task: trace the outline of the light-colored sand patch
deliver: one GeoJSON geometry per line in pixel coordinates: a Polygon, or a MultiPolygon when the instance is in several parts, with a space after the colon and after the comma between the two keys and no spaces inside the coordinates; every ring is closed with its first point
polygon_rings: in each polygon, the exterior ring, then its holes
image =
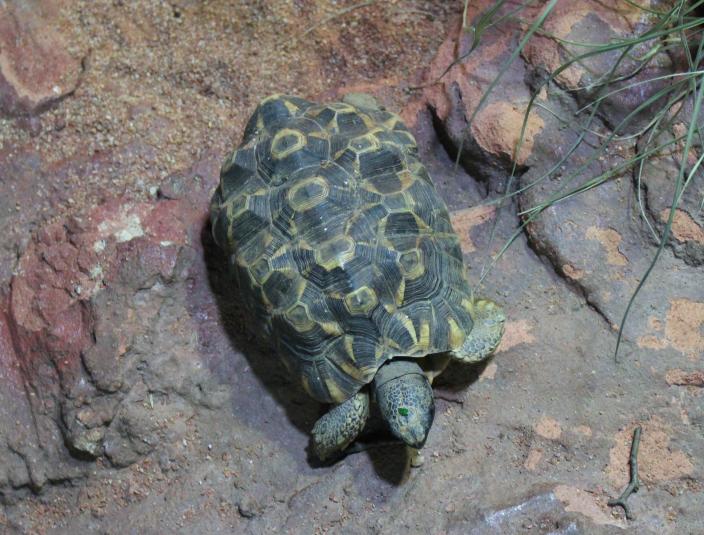
{"type": "Polygon", "coordinates": [[[558,439],[562,433],[562,428],[558,421],[553,418],[544,415],[534,427],[535,432],[542,437],[552,440],[558,439]]]}
{"type": "Polygon", "coordinates": [[[475,227],[483,224],[494,217],[495,213],[495,207],[491,206],[478,206],[454,211],[450,215],[453,228],[460,238],[460,246],[464,254],[476,251],[476,247],[471,238],[470,231],[475,227]]]}
{"type": "Polygon", "coordinates": [[[534,342],[535,338],[532,332],[532,326],[528,320],[522,320],[515,321],[508,321],[505,327],[505,331],[501,341],[497,349],[497,353],[503,352],[521,344],[529,344],[534,342]]]}
{"type": "Polygon", "coordinates": [[[670,428],[658,418],[653,418],[649,421],[630,425],[616,434],[614,447],[609,452],[609,463],[606,469],[606,475],[614,487],[619,489],[627,485],[629,478],[629,459],[634,427],[639,424],[643,428],[638,456],[639,477],[645,484],[681,478],[692,474],[694,469],[693,461],[687,454],[670,446],[670,428]]]}
{"type": "Polygon", "coordinates": [[[623,237],[618,232],[610,228],[601,228],[592,226],[587,229],[586,236],[587,239],[599,241],[606,250],[608,264],[614,266],[624,266],[628,264],[628,258],[618,249],[623,237]]]}

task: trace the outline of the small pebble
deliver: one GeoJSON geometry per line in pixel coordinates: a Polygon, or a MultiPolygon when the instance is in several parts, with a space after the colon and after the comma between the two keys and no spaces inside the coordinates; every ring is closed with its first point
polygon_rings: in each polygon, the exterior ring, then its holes
{"type": "Polygon", "coordinates": [[[425,461],[424,456],[417,450],[412,450],[411,453],[411,458],[410,463],[412,468],[417,468],[423,465],[425,461]]]}

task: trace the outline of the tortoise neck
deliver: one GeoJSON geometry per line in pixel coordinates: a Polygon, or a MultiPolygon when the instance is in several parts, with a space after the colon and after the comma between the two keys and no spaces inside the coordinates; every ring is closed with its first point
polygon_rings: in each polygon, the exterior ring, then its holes
{"type": "Polygon", "coordinates": [[[385,384],[390,381],[406,375],[419,375],[424,376],[424,372],[415,360],[409,360],[400,358],[396,358],[386,362],[377,372],[375,376],[373,385],[374,389],[378,389],[385,384]]]}

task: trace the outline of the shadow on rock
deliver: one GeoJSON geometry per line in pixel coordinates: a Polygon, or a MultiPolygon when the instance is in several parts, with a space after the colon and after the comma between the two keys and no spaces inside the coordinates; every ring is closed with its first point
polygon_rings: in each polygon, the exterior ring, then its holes
{"type": "Polygon", "coordinates": [[[451,393],[457,395],[462,393],[472,384],[477,381],[482,373],[493,359],[493,357],[474,364],[466,364],[454,361],[450,361],[447,367],[441,375],[437,377],[433,384],[434,389],[438,392],[451,393]]]}
{"type": "MultiPolygon", "coordinates": [[[[287,375],[287,371],[272,347],[254,333],[255,329],[248,325],[248,312],[244,306],[235,279],[229,275],[227,259],[224,252],[215,244],[210,232],[210,224],[206,223],[201,230],[201,241],[207,271],[208,283],[216,302],[221,324],[233,349],[244,356],[259,385],[263,387],[284,410],[287,418],[298,430],[308,436],[316,420],[326,412],[325,407],[308,396],[296,382],[287,375]]],[[[392,438],[374,410],[367,428],[362,435],[359,448],[367,453],[379,477],[390,484],[400,484],[404,478],[407,462],[405,447],[399,444],[389,445],[388,441],[392,438]]],[[[235,387],[232,394],[234,409],[237,414],[250,425],[257,425],[259,420],[275,419],[275,415],[268,416],[260,413],[268,409],[263,405],[264,396],[261,390],[235,387]]],[[[350,453],[345,453],[327,463],[318,460],[309,444],[306,448],[308,466],[315,468],[326,468],[347,457],[350,453]]],[[[280,429],[280,438],[289,447],[293,446],[285,429],[280,429]]]]}
{"type": "MultiPolygon", "coordinates": [[[[298,429],[308,434],[320,413],[320,406],[287,377],[285,368],[270,346],[256,336],[252,327],[248,325],[248,314],[242,304],[234,278],[229,276],[227,259],[224,253],[214,242],[211,235],[209,221],[201,229],[201,240],[207,270],[208,282],[216,301],[221,323],[233,349],[244,356],[259,383],[267,390],[279,405],[283,407],[289,420],[298,429]]],[[[257,412],[262,412],[262,396],[252,396],[250,392],[236,388],[233,392],[233,402],[236,406],[234,411],[245,420],[256,419],[251,417],[257,412]]]]}
{"type": "Polygon", "coordinates": [[[372,463],[377,474],[388,483],[398,486],[405,481],[409,471],[408,449],[405,445],[400,443],[394,444],[382,444],[376,448],[374,444],[370,444],[371,447],[367,450],[367,454],[372,463]]]}
{"type": "MultiPolygon", "coordinates": [[[[316,468],[330,467],[352,456],[366,455],[370,460],[376,474],[379,478],[388,484],[395,486],[401,485],[405,480],[408,473],[408,448],[391,434],[382,418],[377,405],[372,402],[369,418],[364,429],[357,439],[343,451],[332,458],[325,461],[320,461],[313,451],[311,443],[307,449],[309,465],[316,468]]],[[[376,481],[370,485],[376,489],[376,481]]]]}
{"type": "Polygon", "coordinates": [[[358,443],[359,447],[364,450],[379,477],[388,483],[396,486],[400,485],[406,480],[409,470],[408,448],[392,435],[381,415],[378,407],[375,403],[371,409],[368,424],[358,443]]]}

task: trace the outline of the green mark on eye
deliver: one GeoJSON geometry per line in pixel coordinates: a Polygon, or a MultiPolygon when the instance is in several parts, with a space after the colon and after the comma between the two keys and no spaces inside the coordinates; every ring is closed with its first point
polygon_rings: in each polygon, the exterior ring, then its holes
{"type": "Polygon", "coordinates": [[[404,407],[400,407],[399,409],[398,407],[398,413],[403,416],[407,416],[409,413],[408,409],[404,407]]]}

